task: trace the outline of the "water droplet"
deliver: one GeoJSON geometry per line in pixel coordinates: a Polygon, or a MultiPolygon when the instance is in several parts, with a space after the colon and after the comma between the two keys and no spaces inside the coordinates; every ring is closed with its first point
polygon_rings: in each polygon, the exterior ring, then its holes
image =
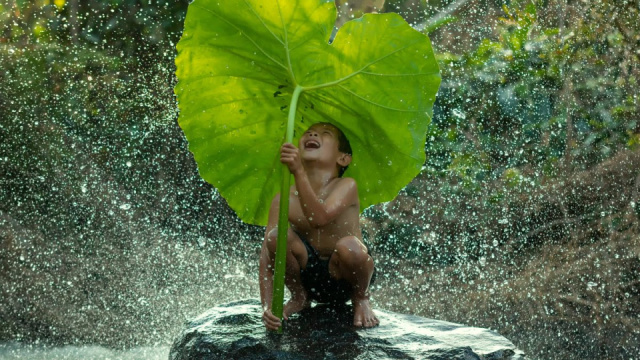
{"type": "Polygon", "coordinates": [[[392,166],[392,162],[390,159],[388,162],[388,166],[392,166]]]}
{"type": "Polygon", "coordinates": [[[207,239],[205,237],[201,236],[197,239],[198,244],[200,247],[204,247],[205,246],[207,241],[206,241],[207,239]]]}
{"type": "Polygon", "coordinates": [[[460,110],[458,109],[454,109],[452,112],[454,116],[460,119],[466,119],[466,115],[460,110]]]}
{"type": "Polygon", "coordinates": [[[127,161],[126,164],[127,167],[131,167],[132,165],[133,164],[129,161],[127,161]]]}

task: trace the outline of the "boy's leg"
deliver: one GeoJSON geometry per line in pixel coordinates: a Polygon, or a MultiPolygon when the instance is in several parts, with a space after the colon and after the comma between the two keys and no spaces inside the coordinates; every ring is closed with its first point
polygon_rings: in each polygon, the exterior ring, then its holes
{"type": "Polygon", "coordinates": [[[378,325],[379,321],[373,312],[369,300],[369,285],[374,269],[374,263],[365,246],[357,237],[350,236],[340,239],[337,243],[333,254],[330,259],[329,266],[329,272],[332,277],[338,280],[343,279],[350,283],[353,287],[353,292],[351,298],[354,308],[354,326],[371,327],[378,325]]]}
{"type": "MultiPolygon", "coordinates": [[[[302,284],[300,277],[300,270],[306,267],[308,257],[306,248],[296,233],[289,228],[288,232],[285,277],[285,284],[291,293],[291,298],[284,306],[283,313],[285,320],[290,315],[299,311],[310,305],[308,295],[302,284]]],[[[259,264],[259,278],[262,306],[266,309],[270,309],[273,293],[273,278],[277,237],[277,226],[266,236],[262,246],[259,264]]]]}

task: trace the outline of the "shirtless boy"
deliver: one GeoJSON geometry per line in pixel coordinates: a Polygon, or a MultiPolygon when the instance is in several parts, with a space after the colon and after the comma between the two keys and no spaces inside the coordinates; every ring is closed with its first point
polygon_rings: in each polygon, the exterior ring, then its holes
{"type": "MultiPolygon", "coordinates": [[[[363,243],[359,222],[359,201],[356,182],[351,178],[341,178],[342,173],[351,161],[351,150],[347,140],[339,129],[330,124],[320,123],[311,126],[299,140],[299,148],[288,142],[281,147],[281,163],[286,164],[296,180],[288,195],[290,200],[289,218],[290,228],[288,232],[285,283],[292,295],[282,310],[285,321],[291,315],[309,306],[312,300],[319,302],[345,302],[350,299],[354,309],[353,325],[359,327],[373,327],[379,323],[369,303],[369,286],[374,270],[374,263],[363,243]]],[[[264,241],[261,249],[259,270],[261,299],[264,310],[263,321],[268,329],[277,330],[282,322],[270,311],[273,289],[273,271],[277,238],[277,226],[280,194],[272,200],[264,241]]]]}

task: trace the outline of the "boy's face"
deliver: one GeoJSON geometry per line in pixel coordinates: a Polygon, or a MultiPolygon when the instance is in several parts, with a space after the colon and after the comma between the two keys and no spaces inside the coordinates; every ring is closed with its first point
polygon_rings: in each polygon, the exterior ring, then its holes
{"type": "Polygon", "coordinates": [[[303,160],[314,160],[335,161],[341,166],[347,166],[342,164],[341,158],[349,155],[341,153],[339,150],[339,134],[337,129],[331,125],[327,124],[314,124],[304,133],[299,142],[299,148],[301,152],[301,156],[303,160]]]}

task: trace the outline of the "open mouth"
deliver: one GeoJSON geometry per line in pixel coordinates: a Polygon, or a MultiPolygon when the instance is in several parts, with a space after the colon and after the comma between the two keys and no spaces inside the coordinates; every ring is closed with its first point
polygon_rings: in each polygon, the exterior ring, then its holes
{"type": "Polygon", "coordinates": [[[320,147],[320,143],[318,141],[314,140],[309,140],[304,143],[305,149],[317,149],[320,147]]]}

